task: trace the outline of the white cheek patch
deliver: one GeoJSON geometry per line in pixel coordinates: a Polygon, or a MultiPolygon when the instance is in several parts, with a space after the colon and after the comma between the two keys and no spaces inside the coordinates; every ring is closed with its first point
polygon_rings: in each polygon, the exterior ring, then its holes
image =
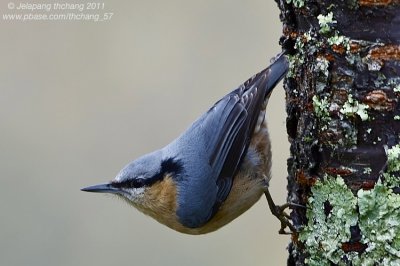
{"type": "Polygon", "coordinates": [[[140,188],[124,189],[124,194],[130,201],[135,202],[139,202],[143,199],[145,190],[146,189],[142,187],[140,188]]]}

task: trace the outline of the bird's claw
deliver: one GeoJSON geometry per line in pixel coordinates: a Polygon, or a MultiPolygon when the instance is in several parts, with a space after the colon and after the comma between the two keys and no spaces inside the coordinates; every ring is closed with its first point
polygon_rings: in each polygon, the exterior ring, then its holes
{"type": "Polygon", "coordinates": [[[299,232],[297,230],[289,220],[291,220],[291,218],[284,210],[287,208],[305,208],[305,206],[294,203],[286,203],[280,206],[275,204],[269,191],[267,187],[265,193],[268,203],[268,204],[272,214],[278,218],[281,223],[281,227],[279,231],[279,234],[291,234],[299,232]],[[290,232],[285,231],[286,227],[288,227],[290,231],[290,232]]]}

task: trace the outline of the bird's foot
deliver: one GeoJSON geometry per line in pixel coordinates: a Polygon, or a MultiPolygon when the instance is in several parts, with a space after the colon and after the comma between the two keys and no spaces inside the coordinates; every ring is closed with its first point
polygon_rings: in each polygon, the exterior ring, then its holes
{"type": "Polygon", "coordinates": [[[291,220],[291,218],[285,211],[286,208],[305,208],[305,206],[293,203],[286,203],[280,206],[275,204],[269,191],[266,187],[265,194],[268,204],[272,214],[278,218],[281,223],[281,227],[279,231],[279,234],[293,234],[298,232],[297,230],[289,220],[291,220]],[[286,227],[288,227],[290,231],[290,232],[285,231],[286,227]]]}

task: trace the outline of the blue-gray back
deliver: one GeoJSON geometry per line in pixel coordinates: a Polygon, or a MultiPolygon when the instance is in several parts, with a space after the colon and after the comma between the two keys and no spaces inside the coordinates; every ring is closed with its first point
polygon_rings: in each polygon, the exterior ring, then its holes
{"type": "Polygon", "coordinates": [[[257,74],[233,91],[224,97],[197,120],[179,137],[169,145],[164,148],[162,152],[164,157],[174,156],[177,160],[181,161],[184,168],[179,178],[178,187],[178,204],[177,215],[181,223],[188,227],[194,228],[202,226],[213,216],[229,194],[233,179],[246,153],[262,107],[264,102],[269,96],[273,88],[283,77],[287,70],[287,62],[285,56],[280,56],[271,66],[257,74]]]}

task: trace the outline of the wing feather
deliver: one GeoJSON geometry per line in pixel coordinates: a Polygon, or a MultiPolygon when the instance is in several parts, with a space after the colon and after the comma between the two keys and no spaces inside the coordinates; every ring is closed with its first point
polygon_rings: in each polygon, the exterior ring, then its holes
{"type": "MultiPolygon", "coordinates": [[[[211,219],[228,196],[232,186],[233,180],[247,151],[261,111],[273,88],[283,77],[287,70],[287,59],[281,55],[272,65],[254,76],[219,101],[192,126],[191,131],[197,136],[201,135],[205,146],[205,156],[208,162],[209,176],[204,176],[205,169],[198,170],[198,174],[191,173],[191,179],[184,183],[188,187],[182,190],[182,201],[186,204],[181,204],[177,214],[184,225],[190,227],[199,227],[211,219]]],[[[194,164],[191,171],[196,171],[194,164]]]]}

